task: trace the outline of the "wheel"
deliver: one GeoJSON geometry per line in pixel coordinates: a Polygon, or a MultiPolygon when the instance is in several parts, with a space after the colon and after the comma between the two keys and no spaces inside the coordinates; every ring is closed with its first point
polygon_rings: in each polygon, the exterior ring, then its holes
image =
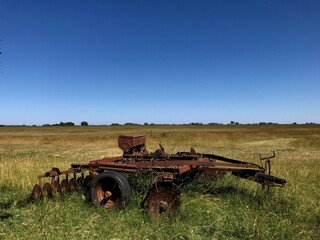
{"type": "Polygon", "coordinates": [[[61,185],[61,191],[62,195],[66,193],[70,193],[70,187],[69,183],[67,179],[63,179],[65,180],[62,180],[61,185]]]}
{"type": "Polygon", "coordinates": [[[62,193],[62,189],[60,184],[59,181],[55,180],[57,181],[54,181],[54,187],[53,191],[54,189],[54,194],[58,193],[61,194],[62,193]]]}
{"type": "Polygon", "coordinates": [[[44,197],[43,196],[42,190],[39,184],[36,184],[33,188],[33,190],[31,196],[32,201],[35,201],[40,200],[44,197]]]}
{"type": "Polygon", "coordinates": [[[89,176],[88,174],[85,178],[81,176],[77,180],[78,185],[86,201],[91,202],[91,199],[89,191],[90,187],[93,177],[91,174],[89,176]]]}
{"type": "Polygon", "coordinates": [[[75,178],[72,178],[69,183],[71,193],[72,192],[76,192],[78,189],[78,184],[75,178]]]}
{"type": "Polygon", "coordinates": [[[49,183],[45,183],[42,190],[43,191],[43,195],[45,198],[52,199],[53,197],[53,191],[51,185],[49,183]]]}
{"type": "Polygon", "coordinates": [[[84,179],[83,177],[79,177],[78,179],[77,177],[77,181],[78,185],[80,188],[83,187],[84,179]]]}
{"type": "Polygon", "coordinates": [[[84,178],[83,183],[83,189],[88,192],[90,188],[91,183],[93,178],[93,176],[89,175],[88,175],[84,178]]]}
{"type": "Polygon", "coordinates": [[[109,172],[104,172],[94,177],[91,183],[90,187],[90,191],[89,191],[92,203],[95,205],[106,208],[112,208],[116,206],[120,208],[124,208],[127,204],[129,202],[131,193],[130,192],[130,186],[128,182],[124,176],[118,172],[112,171],[107,171],[109,172]]]}
{"type": "Polygon", "coordinates": [[[169,212],[175,214],[179,213],[180,201],[180,190],[172,186],[167,187],[161,186],[157,187],[154,187],[150,194],[147,197],[147,210],[150,215],[156,217],[169,212]]]}

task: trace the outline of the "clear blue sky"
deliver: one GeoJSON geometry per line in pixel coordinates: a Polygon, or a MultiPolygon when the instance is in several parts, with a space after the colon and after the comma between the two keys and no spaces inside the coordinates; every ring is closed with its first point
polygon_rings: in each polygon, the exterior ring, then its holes
{"type": "Polygon", "coordinates": [[[71,121],[77,124],[84,120],[92,124],[103,124],[133,122],[141,123],[148,122],[160,123],[219,122],[227,123],[232,120],[243,123],[268,122],[291,123],[320,122],[320,1],[299,0],[235,1],[222,0],[202,1],[171,0],[151,1],[55,1],[47,0],[29,1],[1,0],[0,5],[0,83],[0,124],[34,124],[57,123],[61,121],[71,121]]]}

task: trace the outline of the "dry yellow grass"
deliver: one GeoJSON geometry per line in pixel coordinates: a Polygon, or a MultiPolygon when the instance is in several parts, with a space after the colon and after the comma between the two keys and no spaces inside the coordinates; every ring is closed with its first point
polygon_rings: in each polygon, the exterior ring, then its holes
{"type": "Polygon", "coordinates": [[[83,238],[92,236],[124,239],[151,238],[203,239],[207,238],[220,239],[235,239],[240,238],[267,239],[318,239],[320,224],[320,125],[280,125],[278,126],[177,126],[93,127],[0,127],[0,215],[9,214],[9,218],[0,220],[0,239],[27,238],[61,239],[67,237],[73,239],[78,237],[83,238]],[[286,187],[282,189],[273,189],[268,198],[257,184],[233,177],[228,175],[218,182],[204,182],[200,179],[187,187],[182,195],[183,201],[180,214],[177,218],[151,219],[138,207],[142,197],[138,189],[134,189],[133,198],[128,208],[123,211],[114,210],[104,211],[92,208],[76,195],[66,199],[60,199],[35,205],[23,203],[37,180],[36,176],[56,166],[62,169],[69,167],[71,162],[81,162],[108,156],[120,155],[121,151],[117,146],[117,135],[131,132],[147,133],[147,146],[149,150],[157,149],[160,141],[168,152],[186,151],[192,146],[199,152],[211,153],[258,163],[258,153],[270,154],[274,149],[278,155],[272,164],[273,174],[288,179],[286,187]],[[105,227],[111,224],[113,228],[101,227],[101,221],[105,227]]]}

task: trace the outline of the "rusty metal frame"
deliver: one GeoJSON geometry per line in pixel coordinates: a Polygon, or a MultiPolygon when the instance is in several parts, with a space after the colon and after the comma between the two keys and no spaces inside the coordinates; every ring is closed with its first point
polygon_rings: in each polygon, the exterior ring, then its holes
{"type": "Polygon", "coordinates": [[[86,175],[92,177],[104,171],[115,171],[125,173],[143,173],[148,172],[154,174],[154,185],[156,189],[159,182],[163,182],[178,185],[182,183],[187,178],[192,174],[196,177],[197,173],[206,171],[221,172],[229,172],[238,177],[257,182],[263,186],[274,187],[281,187],[285,185],[286,180],[271,175],[271,159],[275,157],[275,151],[272,156],[264,157],[260,156],[261,165],[257,164],[229,158],[213,154],[197,153],[192,147],[189,152],[178,152],[174,154],[167,154],[161,144],[159,149],[154,152],[148,152],[145,147],[146,137],[142,134],[131,134],[129,135],[121,135],[118,140],[118,145],[123,151],[123,156],[107,157],[83,163],[75,163],[71,164],[71,168],[62,172],[57,168],[52,168],[52,170],[38,176],[39,184],[33,188],[37,190],[42,194],[41,189],[43,189],[43,178],[51,178],[50,184],[53,190],[55,180],[59,182],[61,176],[64,176],[68,183],[69,175],[72,175],[75,180],[77,174],[81,174],[82,178],[86,175]]]}

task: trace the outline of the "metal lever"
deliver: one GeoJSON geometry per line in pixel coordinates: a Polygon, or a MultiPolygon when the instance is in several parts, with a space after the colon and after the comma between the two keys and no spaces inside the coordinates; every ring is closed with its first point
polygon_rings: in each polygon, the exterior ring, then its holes
{"type": "Polygon", "coordinates": [[[260,153],[259,155],[261,163],[262,166],[263,164],[262,160],[263,162],[263,160],[267,161],[265,163],[265,170],[269,173],[267,174],[271,175],[271,159],[274,158],[275,158],[276,154],[275,155],[275,151],[273,151],[273,155],[271,156],[266,157],[262,157],[260,153]]]}

